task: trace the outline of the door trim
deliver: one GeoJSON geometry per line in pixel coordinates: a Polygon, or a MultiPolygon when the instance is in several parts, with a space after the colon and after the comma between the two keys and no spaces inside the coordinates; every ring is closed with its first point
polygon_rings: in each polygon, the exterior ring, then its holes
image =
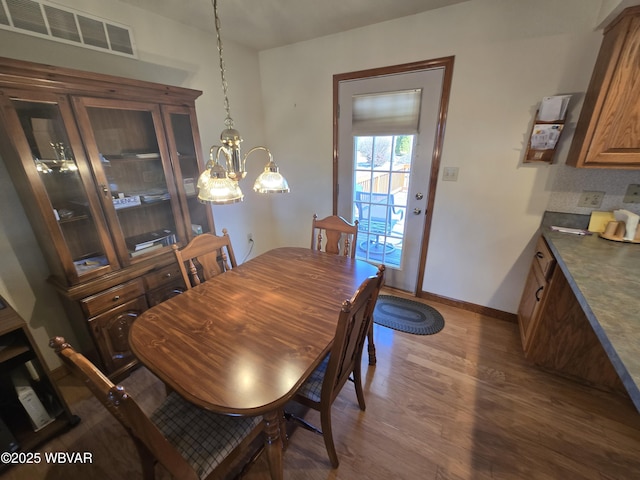
{"type": "Polygon", "coordinates": [[[408,63],[392,66],[369,69],[333,75],[333,214],[337,216],[338,200],[338,147],[339,103],[338,99],[339,83],[343,81],[369,78],[379,76],[413,72],[438,68],[444,68],[442,90],[432,158],[426,212],[421,244],[420,261],[416,286],[416,292],[418,296],[422,291],[423,280],[435,200],[436,188],[438,177],[450,96],[454,61],[454,56],[408,63]]]}

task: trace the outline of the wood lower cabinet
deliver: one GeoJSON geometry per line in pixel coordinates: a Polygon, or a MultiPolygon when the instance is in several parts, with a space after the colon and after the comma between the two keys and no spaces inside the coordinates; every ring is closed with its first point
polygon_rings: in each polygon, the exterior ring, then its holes
{"type": "Polygon", "coordinates": [[[551,280],[535,334],[532,338],[526,354],[527,358],[536,364],[597,386],[622,392],[627,392],[595,333],[561,269],[557,267],[551,280]]]}
{"type": "Polygon", "coordinates": [[[640,77],[640,7],[631,7],[622,12],[605,30],[603,40],[581,112],[566,163],[571,166],[587,168],[611,168],[640,169],[640,130],[638,120],[640,116],[640,91],[637,87],[640,77]]]}
{"type": "Polygon", "coordinates": [[[195,110],[195,100],[202,93],[194,90],[0,58],[0,156],[6,165],[51,271],[51,282],[61,294],[82,345],[76,346],[85,353],[95,353],[94,359],[108,375],[120,375],[135,363],[122,342],[126,340],[125,332],[137,313],[184,290],[171,245],[185,245],[198,232],[215,232],[211,208],[197,201],[196,181],[204,166],[195,110]]]}
{"type": "Polygon", "coordinates": [[[138,316],[148,308],[147,300],[143,295],[135,299],[124,303],[88,320],[90,329],[106,368],[113,378],[117,378],[134,366],[137,362],[129,347],[128,341],[129,329],[138,316]]]}
{"type": "Polygon", "coordinates": [[[536,365],[579,381],[601,388],[625,393],[626,391],[561,268],[557,265],[543,237],[538,240],[536,252],[519,307],[518,316],[525,357],[536,365]]]}
{"type": "Polygon", "coordinates": [[[525,285],[518,311],[518,317],[522,342],[525,352],[528,352],[531,341],[539,324],[539,318],[543,309],[544,299],[551,275],[555,266],[555,261],[544,239],[540,237],[537,242],[534,256],[525,285]]]}

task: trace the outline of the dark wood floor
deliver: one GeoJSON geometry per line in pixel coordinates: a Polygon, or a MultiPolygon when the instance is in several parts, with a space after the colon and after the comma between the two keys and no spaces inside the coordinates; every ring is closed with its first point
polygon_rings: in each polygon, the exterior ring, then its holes
{"type": "MultiPolygon", "coordinates": [[[[446,326],[440,333],[430,336],[414,336],[375,326],[378,366],[365,369],[367,412],[359,412],[351,383],[347,385],[333,407],[334,434],[341,464],[337,470],[331,470],[321,437],[300,429],[295,432],[284,456],[285,478],[290,480],[329,479],[408,479],[458,480],[467,479],[497,479],[628,480],[640,478],[640,416],[628,399],[571,382],[531,366],[523,357],[516,324],[477,315],[453,307],[431,303],[444,315],[446,326]]],[[[94,460],[91,465],[33,465],[14,468],[0,476],[0,480],[29,479],[125,479],[141,478],[135,450],[124,432],[80,386],[68,381],[62,385],[66,396],[73,400],[72,408],[83,420],[78,427],[41,447],[40,451],[90,451],[94,460]]],[[[142,398],[145,408],[153,408],[164,391],[162,385],[142,367],[123,382],[131,392],[142,398]]],[[[260,457],[245,477],[250,480],[268,480],[266,461],[260,457]]],[[[317,423],[318,415],[310,411],[306,418],[317,423]]],[[[158,477],[164,479],[169,476],[159,467],[158,477]]]]}

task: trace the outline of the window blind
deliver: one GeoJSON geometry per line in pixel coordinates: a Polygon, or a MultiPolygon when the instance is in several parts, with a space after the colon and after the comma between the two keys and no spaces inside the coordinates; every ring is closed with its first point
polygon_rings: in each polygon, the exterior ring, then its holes
{"type": "Polygon", "coordinates": [[[404,134],[418,134],[422,89],[409,90],[357,95],[353,96],[352,125],[353,135],[404,134]]]}

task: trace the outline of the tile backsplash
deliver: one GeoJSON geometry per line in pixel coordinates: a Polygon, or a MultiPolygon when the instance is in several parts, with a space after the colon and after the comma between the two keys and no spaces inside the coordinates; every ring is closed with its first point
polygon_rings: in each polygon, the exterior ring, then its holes
{"type": "Polygon", "coordinates": [[[588,169],[571,167],[564,165],[555,165],[551,168],[556,169],[552,190],[547,210],[559,212],[582,214],[590,214],[591,210],[610,211],[622,208],[640,215],[640,203],[624,203],[623,201],[629,184],[640,184],[640,170],[588,169]],[[600,191],[605,192],[602,204],[596,209],[577,206],[583,191],[600,191]]]}

